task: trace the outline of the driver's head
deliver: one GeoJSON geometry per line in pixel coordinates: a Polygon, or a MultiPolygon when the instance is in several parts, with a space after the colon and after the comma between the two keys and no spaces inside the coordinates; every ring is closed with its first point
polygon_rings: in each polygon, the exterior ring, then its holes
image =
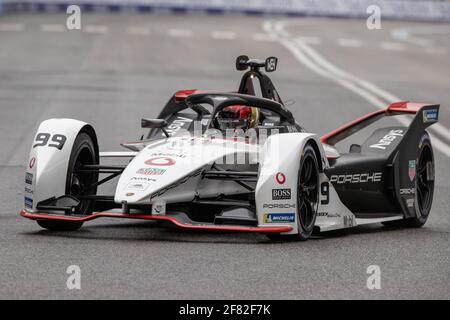
{"type": "Polygon", "coordinates": [[[258,108],[248,106],[236,105],[226,107],[218,113],[217,117],[217,121],[221,130],[232,129],[241,129],[246,130],[252,128],[256,126],[259,120],[259,114],[260,112],[258,108]]]}

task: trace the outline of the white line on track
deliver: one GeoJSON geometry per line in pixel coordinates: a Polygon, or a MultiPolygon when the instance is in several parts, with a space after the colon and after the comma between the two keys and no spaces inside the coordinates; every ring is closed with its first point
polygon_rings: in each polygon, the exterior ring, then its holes
{"type": "Polygon", "coordinates": [[[145,27],[140,27],[132,26],[127,28],[126,33],[132,35],[149,35],[150,33],[150,29],[145,27]]]}
{"type": "Polygon", "coordinates": [[[13,32],[23,31],[24,29],[24,25],[19,23],[3,23],[1,24],[0,25],[0,31],[15,31],[13,32]]]}
{"type": "Polygon", "coordinates": [[[401,43],[389,42],[382,42],[380,45],[381,48],[385,50],[398,51],[402,51],[406,49],[405,45],[401,43]]]}
{"type": "Polygon", "coordinates": [[[347,47],[356,48],[362,47],[362,43],[360,40],[354,39],[338,39],[337,42],[338,45],[343,47],[347,47]]]}
{"type": "Polygon", "coordinates": [[[298,39],[308,44],[314,45],[318,45],[321,44],[321,39],[317,37],[309,36],[301,36],[296,39],[298,39]]]}
{"type": "Polygon", "coordinates": [[[168,31],[168,35],[172,37],[192,37],[193,34],[191,30],[185,29],[169,29],[168,31]]]}
{"type": "Polygon", "coordinates": [[[277,40],[275,36],[271,34],[260,33],[256,33],[251,37],[256,41],[275,41],[277,40]]]}
{"type": "Polygon", "coordinates": [[[57,33],[63,32],[66,30],[65,26],[61,24],[42,24],[40,27],[41,31],[46,32],[59,32],[57,33]]]}
{"type": "Polygon", "coordinates": [[[211,34],[210,34],[213,39],[228,40],[233,40],[236,38],[236,34],[235,32],[223,31],[212,31],[211,34]]]}
{"type": "MultiPolygon", "coordinates": [[[[265,21],[263,25],[263,29],[270,34],[277,36],[280,43],[293,54],[296,59],[311,70],[321,76],[331,80],[360,96],[378,108],[385,108],[387,104],[397,101],[403,100],[370,82],[359,78],[341,69],[334,65],[309,46],[299,38],[291,39],[290,34],[284,28],[284,22],[279,22],[273,23],[270,21],[265,21]]],[[[450,146],[438,137],[432,134],[434,144],[436,148],[449,157],[450,157],[450,146]]],[[[445,137],[450,137],[450,131],[438,122],[428,129],[445,137]]],[[[404,125],[408,125],[410,121],[400,118],[398,120],[404,125]]]]}
{"type": "Polygon", "coordinates": [[[87,33],[98,34],[105,34],[109,32],[109,28],[107,26],[101,25],[86,25],[82,27],[82,30],[87,33]]]}

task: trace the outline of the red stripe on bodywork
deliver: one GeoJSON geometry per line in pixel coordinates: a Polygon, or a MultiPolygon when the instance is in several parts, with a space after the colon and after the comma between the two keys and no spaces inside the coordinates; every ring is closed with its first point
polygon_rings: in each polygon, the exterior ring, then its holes
{"type": "Polygon", "coordinates": [[[33,220],[62,221],[84,222],[103,217],[106,218],[120,218],[127,219],[150,220],[168,221],[180,228],[211,231],[223,231],[244,232],[261,233],[265,234],[270,233],[282,233],[292,231],[292,226],[264,227],[236,226],[228,226],[193,224],[184,223],[173,217],[165,216],[157,216],[145,214],[125,214],[109,212],[105,212],[97,213],[83,217],[60,216],[40,213],[30,213],[25,210],[21,210],[20,215],[26,218],[33,220]]]}

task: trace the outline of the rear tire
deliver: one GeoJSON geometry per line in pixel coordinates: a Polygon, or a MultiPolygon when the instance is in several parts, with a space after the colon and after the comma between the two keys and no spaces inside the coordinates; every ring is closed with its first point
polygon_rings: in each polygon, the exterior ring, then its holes
{"type": "Polygon", "coordinates": [[[422,137],[416,165],[416,184],[415,203],[416,217],[393,221],[384,222],[383,225],[394,227],[405,227],[418,228],[423,226],[427,220],[431,209],[434,191],[434,159],[433,150],[429,136],[426,132],[422,137]]]}
{"type": "MultiPolygon", "coordinates": [[[[94,142],[90,135],[84,132],[78,134],[73,145],[69,161],[66,179],[66,195],[70,195],[80,200],[80,202],[76,210],[77,214],[87,215],[91,214],[94,206],[94,201],[90,200],[81,200],[80,197],[89,194],[95,194],[97,188],[90,188],[88,187],[98,180],[98,173],[94,173],[90,172],[86,173],[81,173],[77,171],[82,165],[93,164],[98,164],[99,159],[94,142]]],[[[43,228],[53,231],[74,231],[79,229],[83,224],[83,222],[41,220],[36,222],[43,228]]]]}
{"type": "Polygon", "coordinates": [[[300,166],[298,174],[297,191],[297,216],[298,234],[293,235],[275,234],[266,235],[272,240],[276,240],[305,241],[309,239],[313,231],[317,214],[319,199],[319,167],[317,157],[314,149],[309,142],[305,147],[301,155],[300,166]]]}

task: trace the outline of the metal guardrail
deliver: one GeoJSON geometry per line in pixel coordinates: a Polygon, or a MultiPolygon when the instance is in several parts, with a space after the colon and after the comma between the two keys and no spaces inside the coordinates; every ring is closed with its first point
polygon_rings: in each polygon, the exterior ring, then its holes
{"type": "Polygon", "coordinates": [[[433,0],[282,0],[254,0],[250,1],[240,0],[217,0],[213,1],[203,0],[128,0],[124,1],[112,0],[0,0],[3,4],[4,11],[9,12],[31,11],[38,12],[58,12],[65,11],[68,6],[74,4],[79,5],[83,12],[121,12],[125,11],[145,13],[153,13],[166,12],[179,14],[188,13],[232,14],[236,13],[252,15],[261,15],[270,14],[290,16],[322,16],[346,18],[351,17],[367,18],[369,14],[367,10],[369,6],[375,5],[381,8],[382,19],[394,19],[450,22],[450,2],[433,0]]]}

